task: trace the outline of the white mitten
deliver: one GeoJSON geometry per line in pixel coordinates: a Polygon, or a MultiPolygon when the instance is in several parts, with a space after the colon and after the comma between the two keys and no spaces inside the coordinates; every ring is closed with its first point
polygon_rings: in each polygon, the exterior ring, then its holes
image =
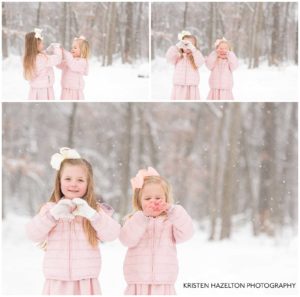
{"type": "Polygon", "coordinates": [[[57,220],[61,218],[64,219],[73,219],[74,217],[74,216],[71,212],[74,205],[71,200],[67,199],[61,199],[54,207],[49,210],[50,214],[57,220]]]}
{"type": "Polygon", "coordinates": [[[71,201],[78,207],[71,213],[76,216],[76,215],[84,217],[90,220],[96,213],[96,210],[89,206],[89,204],[83,199],[79,198],[75,198],[71,201]]]}
{"type": "Polygon", "coordinates": [[[50,46],[54,46],[52,47],[56,48],[60,47],[60,43],[51,43],[50,46]]]}
{"type": "Polygon", "coordinates": [[[196,49],[195,46],[191,43],[189,42],[186,46],[186,48],[192,51],[193,53],[196,49]]]}
{"type": "Polygon", "coordinates": [[[185,45],[183,41],[181,39],[176,45],[177,48],[181,49],[185,48],[185,45]]]}

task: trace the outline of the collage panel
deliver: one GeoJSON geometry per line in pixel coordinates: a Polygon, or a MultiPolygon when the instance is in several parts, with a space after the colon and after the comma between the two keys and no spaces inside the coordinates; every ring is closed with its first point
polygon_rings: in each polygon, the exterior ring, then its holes
{"type": "Polygon", "coordinates": [[[1,149],[2,153],[1,291],[3,295],[119,295],[274,296],[299,296],[298,183],[298,51],[298,1],[271,2],[231,1],[130,1],[37,1],[29,2],[8,0],[1,3],[2,13],[1,149]]]}
{"type": "Polygon", "coordinates": [[[147,291],[149,296],[155,293],[214,296],[221,294],[257,295],[271,294],[296,295],[297,267],[298,183],[298,103],[141,103],[63,103],[28,102],[24,103],[3,103],[2,120],[3,205],[2,212],[3,295],[17,294],[31,295],[43,292],[47,294],[65,294],[73,286],[83,285],[80,273],[87,273],[83,256],[92,256],[94,268],[89,271],[89,277],[94,277],[90,286],[84,288],[108,295],[136,294],[147,291]],[[78,251],[92,237],[92,233],[83,234],[80,222],[82,216],[89,219],[100,235],[99,249],[88,251],[75,261],[78,251]],[[84,180],[88,175],[89,203],[96,202],[102,211],[97,214],[78,198],[82,185],[66,188],[66,183],[75,176],[84,180]],[[59,287],[61,280],[69,277],[70,287],[59,287]],[[102,217],[106,227],[96,224],[97,215],[102,217]],[[154,196],[157,207],[148,207],[154,196]],[[55,203],[57,195],[67,197],[55,203]],[[63,145],[74,149],[60,149],[63,145]],[[98,262],[100,250],[102,261],[98,262]],[[83,266],[78,271],[78,262],[83,266]],[[57,220],[63,214],[68,215],[57,220]]]}
{"type": "Polygon", "coordinates": [[[147,101],[149,90],[149,2],[2,2],[2,100],[7,101],[38,100],[75,100],[102,101],[147,101]]]}
{"type": "Polygon", "coordinates": [[[178,100],[230,100],[255,102],[260,101],[298,101],[298,2],[200,2],[153,2],[151,6],[151,97],[154,101],[167,99],[178,100]]]}

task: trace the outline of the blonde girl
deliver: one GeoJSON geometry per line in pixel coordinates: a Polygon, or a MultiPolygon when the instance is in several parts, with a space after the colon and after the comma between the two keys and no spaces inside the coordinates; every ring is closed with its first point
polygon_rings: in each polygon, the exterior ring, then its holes
{"type": "Polygon", "coordinates": [[[88,42],[84,36],[79,37],[74,38],[71,52],[66,51],[68,50],[63,49],[63,59],[62,63],[58,66],[62,71],[62,75],[61,84],[62,88],[61,97],[62,100],[84,100],[84,95],[83,91],[84,87],[84,83],[83,76],[88,76],[88,59],[90,50],[88,42]]]}
{"type": "Polygon", "coordinates": [[[191,238],[193,234],[193,227],[192,220],[182,206],[173,204],[170,186],[166,180],[158,174],[154,168],[150,167],[147,169],[140,170],[136,176],[131,181],[133,192],[133,212],[126,220],[124,225],[121,229],[120,236],[120,241],[128,248],[124,264],[124,273],[127,286],[125,293],[127,295],[170,295],[175,294],[175,289],[174,285],[178,274],[178,264],[176,252],[176,244],[187,240],[191,238]]]}
{"type": "Polygon", "coordinates": [[[43,294],[50,295],[93,295],[102,293],[98,279],[101,267],[101,259],[99,246],[100,241],[110,241],[118,238],[120,225],[109,216],[107,208],[96,201],[94,190],[93,173],[91,164],[80,156],[76,151],[68,148],[62,148],[59,153],[52,156],[51,164],[57,171],[53,192],[48,203],[43,206],[39,212],[27,225],[27,234],[32,241],[41,243],[45,248],[45,253],[43,269],[46,280],[43,289],[43,294]]]}
{"type": "Polygon", "coordinates": [[[213,52],[207,57],[206,62],[206,66],[211,72],[209,80],[210,91],[207,99],[212,100],[233,100],[234,98],[232,93],[233,83],[233,72],[238,66],[238,62],[237,58],[232,50],[231,46],[228,40],[223,37],[222,39],[217,39],[215,43],[215,48],[213,52]]]}
{"type": "Polygon", "coordinates": [[[62,56],[62,52],[58,44],[51,44],[52,53],[48,54],[44,49],[43,37],[41,29],[35,28],[33,32],[27,33],[25,37],[25,51],[23,61],[24,78],[29,81],[30,87],[28,98],[30,100],[50,100],[54,99],[54,92],[53,88],[54,82],[54,75],[53,66],[57,65],[61,62],[62,56]]]}
{"type": "Polygon", "coordinates": [[[166,57],[168,62],[174,65],[173,86],[172,92],[171,99],[176,100],[200,100],[199,86],[200,78],[199,73],[199,69],[205,61],[203,56],[198,48],[197,40],[196,37],[187,31],[182,31],[178,36],[179,42],[175,45],[171,46],[166,53],[166,57]]]}

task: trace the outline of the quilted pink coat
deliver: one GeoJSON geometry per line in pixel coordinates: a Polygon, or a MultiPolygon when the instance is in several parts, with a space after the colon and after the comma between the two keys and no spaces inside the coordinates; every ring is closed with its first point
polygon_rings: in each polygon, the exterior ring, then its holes
{"type": "Polygon", "coordinates": [[[120,240],[128,249],[124,264],[124,270],[125,278],[128,284],[174,284],[178,274],[178,264],[177,259],[176,244],[183,242],[191,238],[194,232],[192,220],[183,207],[176,205],[167,216],[160,216],[156,218],[146,217],[142,211],[138,211],[130,218],[126,221],[120,232],[120,240]]]}
{"type": "Polygon", "coordinates": [[[171,46],[168,50],[166,54],[167,61],[172,64],[175,65],[175,69],[173,77],[173,85],[198,85],[200,80],[199,73],[198,69],[199,69],[201,65],[206,61],[199,50],[193,51],[193,56],[197,69],[194,68],[186,55],[181,56],[176,46],[171,46]]]}
{"type": "Polygon", "coordinates": [[[88,75],[88,64],[87,59],[81,58],[74,58],[71,53],[65,50],[63,50],[64,59],[62,63],[58,66],[58,68],[62,69],[62,75],[61,82],[62,88],[72,89],[73,90],[77,90],[79,89],[83,90],[84,86],[83,74],[84,75],[88,75]]]}
{"type": "MultiPolygon", "coordinates": [[[[47,239],[47,247],[45,255],[43,268],[46,279],[50,279],[66,281],[72,281],[93,278],[97,278],[100,272],[101,264],[101,257],[99,247],[92,247],[88,241],[82,225],[82,218],[78,216],[73,220],[55,220],[48,211],[56,204],[49,201],[41,210],[26,226],[28,237],[35,242],[42,242],[47,239]]],[[[101,241],[112,241],[118,237],[121,226],[102,210],[92,218],[91,223],[101,241]]]]}
{"type": "Polygon", "coordinates": [[[53,67],[61,63],[62,55],[61,49],[59,48],[54,48],[54,51],[52,55],[49,55],[45,53],[41,53],[37,55],[36,60],[36,66],[35,75],[33,79],[29,81],[31,87],[34,88],[48,88],[53,86],[54,82],[54,74],[53,67]]]}
{"type": "Polygon", "coordinates": [[[216,51],[214,51],[207,57],[206,61],[206,65],[209,70],[211,70],[211,74],[209,80],[209,84],[211,89],[229,89],[231,90],[233,86],[233,77],[232,73],[238,66],[238,62],[237,58],[231,50],[228,55],[228,59],[218,59],[216,51]]]}

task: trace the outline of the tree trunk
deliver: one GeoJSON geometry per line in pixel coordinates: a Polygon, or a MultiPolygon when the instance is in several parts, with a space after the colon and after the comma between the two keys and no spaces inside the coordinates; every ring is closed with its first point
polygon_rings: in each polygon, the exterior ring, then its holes
{"type": "Polygon", "coordinates": [[[184,5],[183,21],[183,27],[181,28],[186,29],[187,25],[187,21],[188,17],[187,19],[188,13],[188,2],[185,2],[184,5]]]}
{"type": "Polygon", "coordinates": [[[132,36],[132,31],[133,25],[132,27],[133,21],[133,3],[131,2],[127,2],[126,5],[126,13],[127,19],[125,31],[125,36],[124,55],[124,59],[125,63],[132,63],[131,55],[132,53],[132,46],[135,46],[131,43],[133,43],[132,36]]]}
{"type": "Polygon", "coordinates": [[[40,20],[41,8],[42,4],[40,1],[38,4],[37,15],[36,26],[39,27],[40,25],[40,20]]]}
{"type": "Polygon", "coordinates": [[[240,121],[240,104],[235,104],[230,106],[230,118],[229,131],[229,135],[228,139],[229,145],[227,149],[225,164],[224,176],[223,187],[223,195],[221,213],[222,224],[221,228],[220,239],[230,238],[231,232],[231,220],[233,204],[235,195],[234,195],[237,185],[235,180],[236,176],[238,153],[239,146],[238,139],[239,141],[240,121]]]}
{"type": "Polygon", "coordinates": [[[276,65],[274,66],[278,66],[279,62],[279,55],[278,53],[280,45],[279,43],[280,21],[280,3],[278,2],[274,2],[273,5],[272,9],[273,23],[271,39],[271,51],[270,56],[271,54],[269,66],[276,65]]]}
{"type": "Polygon", "coordinates": [[[68,130],[68,147],[73,148],[74,146],[74,135],[75,127],[76,113],[78,105],[77,103],[73,103],[72,105],[72,109],[71,113],[69,117],[68,130]]]}
{"type": "Polygon", "coordinates": [[[7,26],[6,9],[5,2],[2,2],[2,55],[4,59],[8,57],[8,40],[6,30],[8,29],[7,26]]]}

